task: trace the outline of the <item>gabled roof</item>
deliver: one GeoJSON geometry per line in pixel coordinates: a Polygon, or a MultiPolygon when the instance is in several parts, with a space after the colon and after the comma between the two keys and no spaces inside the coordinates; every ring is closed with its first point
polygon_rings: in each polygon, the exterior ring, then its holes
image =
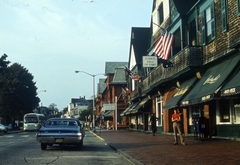
{"type": "Polygon", "coordinates": [[[104,93],[103,92],[105,89],[106,88],[105,79],[101,79],[100,77],[98,85],[98,94],[104,93]]]}
{"type": "Polygon", "coordinates": [[[129,62],[131,59],[131,55],[135,55],[136,63],[137,64],[142,64],[142,56],[146,56],[147,55],[147,51],[149,46],[150,36],[150,28],[148,27],[132,27],[131,36],[130,46],[129,57],[129,62]]]}
{"type": "Polygon", "coordinates": [[[128,66],[128,62],[106,62],[105,65],[105,75],[110,74],[114,74],[115,72],[115,68],[127,66],[126,67],[128,66]]]}
{"type": "Polygon", "coordinates": [[[117,68],[116,67],[115,72],[112,82],[109,84],[126,84],[127,83],[126,78],[126,73],[125,68],[121,67],[122,68],[117,68]]]}

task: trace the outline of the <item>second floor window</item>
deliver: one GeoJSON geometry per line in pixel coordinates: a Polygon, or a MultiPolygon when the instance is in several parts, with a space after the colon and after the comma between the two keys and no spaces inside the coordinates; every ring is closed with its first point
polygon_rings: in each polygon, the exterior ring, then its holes
{"type": "Polygon", "coordinates": [[[240,16],[240,0],[237,0],[238,13],[238,16],[240,16]]]}
{"type": "Polygon", "coordinates": [[[228,21],[227,14],[227,5],[226,1],[228,0],[221,0],[221,8],[222,22],[222,31],[225,32],[227,31],[227,26],[228,22],[226,21],[228,21]]]}
{"type": "Polygon", "coordinates": [[[161,25],[162,24],[164,20],[163,9],[163,3],[161,3],[158,9],[159,19],[159,25],[161,25]]]}
{"type": "Polygon", "coordinates": [[[214,39],[215,39],[215,32],[216,34],[215,29],[216,31],[215,27],[215,23],[214,6],[214,2],[212,2],[211,5],[206,8],[202,14],[202,33],[203,31],[202,35],[203,35],[202,37],[203,41],[202,39],[203,45],[204,45],[210,42],[214,39]]]}

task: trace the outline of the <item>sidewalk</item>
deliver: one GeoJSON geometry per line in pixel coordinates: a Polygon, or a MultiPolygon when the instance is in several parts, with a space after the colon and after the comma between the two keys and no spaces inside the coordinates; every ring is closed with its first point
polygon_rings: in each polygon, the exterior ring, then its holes
{"type": "Polygon", "coordinates": [[[115,149],[119,152],[125,154],[129,159],[136,160],[135,162],[136,164],[157,165],[236,165],[240,164],[240,142],[236,141],[220,139],[210,139],[203,141],[196,140],[192,137],[184,137],[186,145],[173,145],[174,139],[172,135],[158,134],[154,136],[150,133],[140,132],[125,130],[101,130],[97,129],[95,134],[105,140],[105,142],[115,149]]]}

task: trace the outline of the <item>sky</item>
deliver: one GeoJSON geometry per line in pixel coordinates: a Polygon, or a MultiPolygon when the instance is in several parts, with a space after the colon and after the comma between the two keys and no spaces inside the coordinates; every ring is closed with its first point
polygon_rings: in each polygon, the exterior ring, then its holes
{"type": "MultiPolygon", "coordinates": [[[[38,106],[49,106],[53,102],[60,111],[70,103],[72,98],[84,97],[87,99],[93,99],[93,77],[81,72],[75,73],[76,70],[83,71],[93,75],[101,74],[105,72],[105,62],[128,62],[129,56],[131,27],[149,27],[151,18],[152,0],[0,0],[0,56],[7,53],[8,57],[7,60],[11,62],[10,65],[14,63],[19,63],[29,71],[34,77],[36,84],[38,96],[41,101],[38,106]]],[[[100,78],[106,78],[102,75],[95,76],[95,95],[97,90],[97,84],[100,78]]]]}

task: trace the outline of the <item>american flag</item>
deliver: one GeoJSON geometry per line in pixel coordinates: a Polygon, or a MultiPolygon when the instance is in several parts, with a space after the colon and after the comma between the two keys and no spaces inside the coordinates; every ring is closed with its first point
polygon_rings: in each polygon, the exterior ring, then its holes
{"type": "Polygon", "coordinates": [[[125,68],[125,69],[131,79],[136,80],[140,82],[141,80],[141,76],[140,76],[133,72],[129,69],[126,67],[125,68]]]}
{"type": "Polygon", "coordinates": [[[124,98],[132,92],[126,87],[122,87],[122,94],[123,98],[124,98]]]}
{"type": "Polygon", "coordinates": [[[170,49],[172,45],[173,39],[173,34],[167,32],[165,29],[161,28],[161,36],[156,42],[154,46],[154,51],[155,55],[164,60],[168,60],[169,59],[170,49]]]}

